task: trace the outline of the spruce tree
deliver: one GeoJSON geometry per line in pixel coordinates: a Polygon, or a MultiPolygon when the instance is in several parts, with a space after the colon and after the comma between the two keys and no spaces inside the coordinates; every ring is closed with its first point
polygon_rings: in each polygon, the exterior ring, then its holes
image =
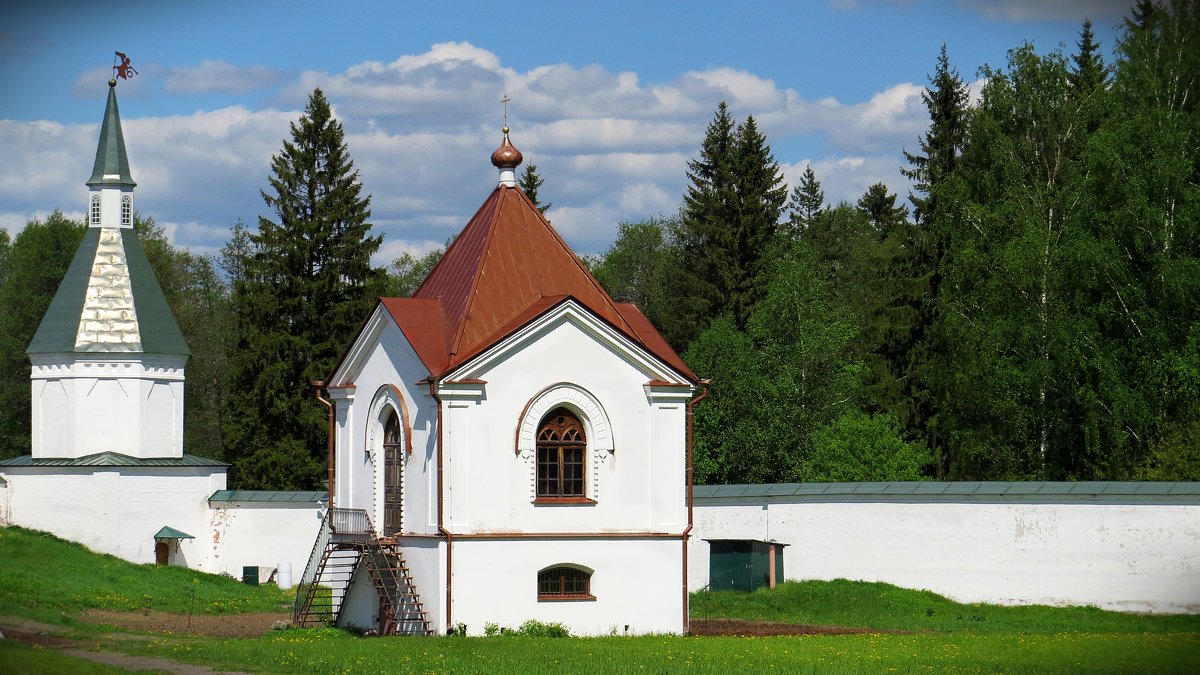
{"type": "Polygon", "coordinates": [[[725,103],[721,102],[703,140],[699,159],[689,161],[689,184],[682,209],[679,239],[685,274],[680,285],[681,302],[692,302],[684,310],[694,331],[699,332],[715,317],[730,312],[739,328],[744,327],[754,304],[763,296],[768,281],[765,262],[768,246],[774,238],[787,193],[778,164],[752,116],[736,127],[725,103]]]}
{"type": "Polygon", "coordinates": [[[794,188],[788,206],[789,215],[788,228],[792,236],[796,237],[813,224],[815,220],[824,209],[824,193],[810,165],[807,166],[799,184],[794,188]]]}
{"type": "Polygon", "coordinates": [[[539,201],[538,192],[541,187],[544,183],[544,179],[540,177],[536,164],[531,162],[526,165],[525,169],[518,180],[518,185],[534,205],[544,215],[551,208],[551,203],[543,203],[539,201]]]}
{"type": "Polygon", "coordinates": [[[240,342],[231,359],[232,387],[226,419],[227,447],[234,462],[233,484],[241,488],[280,489],[311,489],[319,486],[326,473],[326,409],[315,399],[312,382],[324,379],[385,286],[385,273],[371,265],[371,256],[378,250],[382,238],[370,235],[370,195],[365,196],[347,148],[341,123],[335,120],[323,92],[314,90],[300,119],[291,125],[291,137],[271,160],[270,192],[260,192],[277,219],[259,217],[258,231],[250,234],[250,250],[244,262],[243,278],[236,281],[233,294],[240,342]]]}
{"type": "Polygon", "coordinates": [[[961,200],[961,166],[968,123],[968,88],[949,61],[946,45],[942,46],[929,85],[921,95],[931,118],[928,132],[919,140],[920,153],[903,153],[910,166],[900,172],[914,181],[914,192],[910,194],[914,220],[895,234],[894,249],[897,255],[890,265],[895,297],[890,312],[900,320],[892,326],[884,342],[886,359],[900,386],[897,413],[909,437],[925,441],[935,453],[935,474],[944,478],[949,468],[949,452],[946,439],[936,433],[940,399],[937,361],[944,350],[939,333],[941,288],[961,200]]]}
{"type": "Polygon", "coordinates": [[[1077,45],[1078,50],[1071,58],[1072,63],[1069,79],[1073,97],[1078,99],[1085,98],[1101,86],[1105,85],[1107,78],[1107,71],[1100,53],[1100,47],[1095,38],[1090,20],[1085,20],[1081,28],[1080,39],[1077,45]]]}
{"type": "Polygon", "coordinates": [[[889,194],[886,184],[880,183],[872,184],[856,204],[869,217],[872,225],[882,236],[886,236],[898,228],[904,223],[908,215],[907,207],[901,206],[896,206],[897,195],[893,193],[889,194]]]}
{"type": "Polygon", "coordinates": [[[933,221],[936,208],[935,188],[958,168],[965,140],[967,121],[968,89],[958,74],[950,65],[946,47],[942,45],[934,74],[930,79],[930,84],[921,95],[929,113],[931,122],[928,132],[919,140],[920,154],[903,152],[910,168],[901,170],[902,174],[913,180],[917,194],[911,196],[916,222],[928,226],[933,221]]]}

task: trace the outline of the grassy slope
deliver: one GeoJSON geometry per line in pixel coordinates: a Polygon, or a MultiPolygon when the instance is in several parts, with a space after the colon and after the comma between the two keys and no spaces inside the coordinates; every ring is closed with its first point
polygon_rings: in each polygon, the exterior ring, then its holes
{"type": "MultiPolygon", "coordinates": [[[[478,638],[355,638],[337,630],[317,629],[272,632],[258,639],[220,639],[175,635],[121,642],[120,650],[233,669],[267,673],[397,672],[436,671],[503,673],[576,672],[605,673],[682,671],[723,673],[750,671],[810,673],[915,670],[993,672],[1191,672],[1200,658],[1200,616],[1131,616],[1084,608],[1014,608],[956,604],[937,595],[879,584],[839,581],[789,583],[776,590],[750,594],[694,593],[693,616],[736,617],[805,623],[855,625],[921,631],[910,635],[883,635],[759,638],[691,638],[671,636],[622,638],[554,639],[514,637],[478,638]]],[[[42,533],[10,528],[0,530],[0,612],[51,621],[92,607],[206,612],[271,611],[290,598],[269,587],[249,588],[234,580],[181,569],[133,565],[42,533]]],[[[0,645],[0,673],[12,662],[22,670],[70,671],[72,662],[17,645],[0,645]]]]}
{"type": "Polygon", "coordinates": [[[883,583],[856,582],[840,579],[829,582],[819,581],[788,582],[773,590],[762,589],[753,593],[726,591],[693,593],[691,610],[692,618],[738,618],[802,624],[858,626],[887,630],[1002,633],[1031,633],[1090,632],[1095,633],[1200,632],[1200,615],[1134,615],[1102,610],[1092,607],[1006,606],[958,603],[931,592],[906,589],[883,583]]]}
{"type": "Polygon", "coordinates": [[[250,587],[228,577],[206,574],[183,568],[133,564],[109,555],[97,554],[76,543],[68,542],[49,534],[16,527],[0,528],[0,612],[48,621],[60,621],[63,616],[94,608],[122,610],[154,609],[167,611],[218,614],[223,613],[280,611],[290,606],[292,595],[273,586],[250,587]]]}

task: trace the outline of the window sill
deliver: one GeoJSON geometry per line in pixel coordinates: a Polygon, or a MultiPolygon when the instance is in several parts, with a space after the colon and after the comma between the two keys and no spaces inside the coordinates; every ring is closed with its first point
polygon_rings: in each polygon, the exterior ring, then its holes
{"type": "Polygon", "coordinates": [[[596,505],[596,500],[584,497],[538,497],[532,502],[536,505],[596,505]]]}
{"type": "Polygon", "coordinates": [[[540,602],[589,602],[596,601],[596,596],[590,595],[568,596],[545,596],[539,595],[537,599],[540,602]]]}

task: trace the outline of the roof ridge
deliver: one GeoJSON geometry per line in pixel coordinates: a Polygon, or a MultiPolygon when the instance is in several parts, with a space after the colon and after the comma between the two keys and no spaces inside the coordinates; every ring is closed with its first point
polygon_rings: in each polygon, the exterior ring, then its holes
{"type": "Polygon", "coordinates": [[[468,324],[477,299],[478,290],[486,263],[491,253],[491,245],[497,229],[495,224],[500,216],[503,203],[501,190],[506,188],[498,185],[485,203],[494,202],[491,211],[486,234],[481,246],[481,255],[471,272],[471,279],[460,321],[453,333],[454,344],[450,345],[449,356],[451,361],[459,353],[465,333],[464,327],[468,324]]]}

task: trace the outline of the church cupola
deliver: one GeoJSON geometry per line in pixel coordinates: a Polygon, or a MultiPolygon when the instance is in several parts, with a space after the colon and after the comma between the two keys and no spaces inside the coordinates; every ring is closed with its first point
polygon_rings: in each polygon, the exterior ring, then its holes
{"type": "Polygon", "coordinates": [[[509,138],[509,128],[506,124],[503,128],[503,139],[500,146],[491,154],[491,163],[500,170],[499,186],[516,187],[515,169],[523,162],[523,157],[519,150],[512,144],[509,138]]]}
{"type": "Polygon", "coordinates": [[[77,458],[105,452],[141,458],[182,457],[183,371],[190,352],[133,227],[133,191],[136,184],[131,178],[113,80],[111,80],[92,175],[87,184],[89,200],[85,235],[27,350],[32,364],[33,458],[77,458]]]}

